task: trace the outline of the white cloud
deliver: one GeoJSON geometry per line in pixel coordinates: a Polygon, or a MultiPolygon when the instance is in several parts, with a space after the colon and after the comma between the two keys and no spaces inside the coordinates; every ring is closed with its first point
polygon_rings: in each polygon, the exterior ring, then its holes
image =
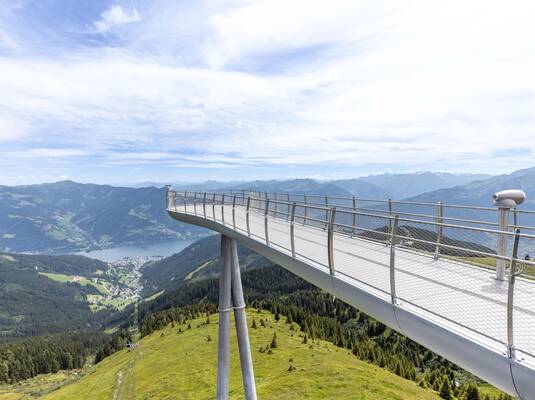
{"type": "Polygon", "coordinates": [[[23,120],[19,118],[10,115],[6,115],[0,111],[0,142],[11,142],[19,140],[28,135],[29,131],[29,127],[27,123],[23,120]]]}
{"type": "MultiPolygon", "coordinates": [[[[110,7],[94,25],[94,31],[108,32],[118,25],[128,24],[123,48],[100,47],[68,49],[57,59],[28,54],[25,59],[0,57],[0,126],[11,127],[0,131],[0,139],[45,149],[65,147],[77,151],[63,154],[64,158],[94,156],[107,165],[157,164],[193,166],[206,162],[207,168],[328,164],[349,168],[369,164],[384,164],[399,168],[465,168],[469,165],[492,172],[495,168],[529,166],[531,157],[514,158],[525,165],[511,164],[512,158],[492,159],[492,154],[506,146],[535,150],[535,47],[535,25],[530,22],[535,7],[528,1],[506,7],[500,2],[449,2],[445,3],[411,2],[324,1],[239,1],[229,2],[200,2],[186,9],[172,0],[145,7],[128,11],[118,5],[110,7]]],[[[42,156],[41,150],[27,153],[27,158],[42,156]]]]}
{"type": "Polygon", "coordinates": [[[130,11],[125,11],[121,6],[117,5],[113,5],[101,14],[101,20],[95,21],[93,25],[95,32],[100,33],[106,33],[119,26],[141,21],[141,18],[138,12],[135,8],[130,11]]]}

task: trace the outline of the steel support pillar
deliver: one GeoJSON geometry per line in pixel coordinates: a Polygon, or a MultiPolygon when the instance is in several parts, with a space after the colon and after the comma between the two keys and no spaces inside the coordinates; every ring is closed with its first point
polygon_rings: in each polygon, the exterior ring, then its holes
{"type": "Polygon", "coordinates": [[[227,400],[229,395],[230,359],[230,311],[234,310],[236,329],[245,396],[246,400],[257,400],[253,368],[248,333],[246,315],[236,242],[226,236],[221,235],[221,250],[220,263],[221,269],[219,283],[219,319],[218,356],[217,400],[227,400]]]}
{"type": "Polygon", "coordinates": [[[257,400],[255,381],[248,332],[245,305],[242,286],[239,262],[236,241],[231,239],[232,257],[232,290],[237,337],[243,381],[245,396],[245,400],[257,400]]]}
{"type": "Polygon", "coordinates": [[[219,282],[219,321],[218,344],[218,359],[217,382],[217,400],[227,400],[229,395],[230,365],[230,324],[231,298],[231,281],[232,253],[231,242],[228,237],[221,235],[220,275],[219,282]]]}

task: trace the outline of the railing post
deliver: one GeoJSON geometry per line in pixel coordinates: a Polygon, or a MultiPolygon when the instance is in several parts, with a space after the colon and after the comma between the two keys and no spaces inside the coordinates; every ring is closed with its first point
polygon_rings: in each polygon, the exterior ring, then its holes
{"type": "Polygon", "coordinates": [[[329,213],[328,224],[327,239],[328,261],[329,270],[331,275],[334,276],[336,272],[334,264],[334,250],[333,245],[334,245],[333,241],[334,233],[334,224],[336,211],[336,207],[332,207],[329,213]]]}
{"type": "Polygon", "coordinates": [[[356,231],[356,216],[357,218],[356,209],[356,198],[354,195],[352,198],[352,207],[353,211],[352,218],[352,234],[355,235],[356,231]]]}
{"type": "Polygon", "coordinates": [[[215,207],[216,200],[216,196],[215,191],[212,196],[212,208],[213,218],[214,222],[216,220],[215,207]]]}
{"type": "Polygon", "coordinates": [[[194,206],[194,215],[197,215],[197,192],[194,192],[194,196],[193,200],[194,206]]]}
{"type": "Polygon", "coordinates": [[[185,191],[184,194],[184,212],[187,213],[187,191],[185,191]]]}
{"type": "Polygon", "coordinates": [[[326,210],[325,211],[325,216],[326,226],[328,229],[329,212],[328,197],[329,196],[325,195],[325,206],[326,210]]]}
{"type": "Polygon", "coordinates": [[[250,226],[249,217],[250,209],[251,197],[249,196],[247,197],[246,210],[246,227],[248,236],[250,236],[250,226]]]}
{"type": "Polygon", "coordinates": [[[512,359],[515,358],[514,338],[513,334],[514,334],[513,328],[514,306],[513,302],[514,298],[514,289],[515,279],[517,275],[516,269],[516,265],[518,256],[518,249],[520,234],[520,230],[516,228],[515,234],[512,254],[510,264],[510,269],[508,290],[507,307],[507,353],[508,357],[512,359]]]}
{"type": "Polygon", "coordinates": [[[390,282],[391,300],[392,304],[397,304],[397,300],[395,278],[395,253],[396,239],[398,227],[398,220],[400,216],[396,215],[393,220],[391,235],[390,246],[390,282]]]}
{"type": "Polygon", "coordinates": [[[443,233],[443,227],[442,225],[444,221],[443,216],[443,206],[442,202],[438,202],[437,205],[437,216],[436,220],[437,224],[437,239],[434,257],[436,259],[438,259],[440,255],[440,249],[443,233]]]}
{"type": "Polygon", "coordinates": [[[290,217],[290,195],[291,194],[287,193],[287,210],[286,219],[287,221],[290,217]]]}
{"type": "Polygon", "coordinates": [[[225,225],[224,208],[225,195],[223,192],[221,199],[222,197],[221,208],[222,220],[222,224],[225,225]]]}
{"type": "Polygon", "coordinates": [[[292,204],[291,208],[290,223],[290,231],[291,247],[292,257],[295,258],[295,242],[294,231],[295,211],[296,207],[296,203],[295,200],[292,204]]]}
{"type": "Polygon", "coordinates": [[[275,205],[274,212],[274,216],[276,219],[277,215],[278,205],[277,199],[278,201],[277,197],[277,193],[275,191],[274,196],[275,205]]]}
{"type": "MultiPolygon", "coordinates": [[[[509,228],[508,222],[510,209],[505,207],[499,207],[499,230],[502,232],[508,232],[509,228]]],[[[507,241],[508,235],[505,233],[498,234],[497,247],[497,254],[500,256],[506,256],[507,250],[507,241]]],[[[506,261],[503,259],[496,259],[496,279],[501,281],[505,281],[505,267],[506,261]]]]}
{"type": "Polygon", "coordinates": [[[205,220],[207,216],[206,213],[206,198],[207,194],[205,191],[203,194],[203,213],[205,220]]]}
{"type": "Polygon", "coordinates": [[[268,226],[268,222],[269,204],[269,198],[266,198],[265,205],[264,220],[265,224],[265,240],[267,245],[269,246],[269,241],[268,226]]]}
{"type": "Polygon", "coordinates": [[[304,212],[303,225],[306,225],[307,221],[308,210],[307,203],[307,195],[304,195],[304,212]]]}
{"type": "Polygon", "coordinates": [[[166,203],[166,210],[171,208],[171,203],[170,199],[171,199],[170,193],[170,189],[171,185],[167,184],[165,185],[166,203]]]}
{"type": "Polygon", "coordinates": [[[392,225],[393,223],[392,216],[392,201],[390,197],[388,200],[389,218],[390,216],[389,224],[389,228],[391,234],[393,227],[392,225]]]}
{"type": "Polygon", "coordinates": [[[236,195],[233,196],[232,207],[232,213],[233,227],[235,231],[236,229],[236,222],[235,215],[236,199],[236,195]]]}

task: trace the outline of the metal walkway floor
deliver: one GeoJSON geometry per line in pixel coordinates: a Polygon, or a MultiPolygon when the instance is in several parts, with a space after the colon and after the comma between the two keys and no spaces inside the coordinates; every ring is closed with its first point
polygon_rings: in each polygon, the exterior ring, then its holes
{"type": "Polygon", "coordinates": [[[508,282],[495,280],[493,271],[442,257],[437,259],[425,253],[401,247],[395,249],[395,292],[397,301],[393,305],[391,298],[391,246],[358,236],[334,232],[332,242],[333,249],[330,269],[329,264],[327,230],[320,227],[293,223],[294,244],[292,254],[291,223],[286,219],[249,210],[249,225],[245,205],[204,207],[188,204],[181,207],[168,207],[169,214],[179,220],[207,227],[233,237],[247,246],[316,285],[362,310],[388,325],[506,391],[525,399],[535,399],[535,281],[521,278],[516,280],[514,313],[516,358],[512,359],[507,355],[507,308],[508,282]]]}

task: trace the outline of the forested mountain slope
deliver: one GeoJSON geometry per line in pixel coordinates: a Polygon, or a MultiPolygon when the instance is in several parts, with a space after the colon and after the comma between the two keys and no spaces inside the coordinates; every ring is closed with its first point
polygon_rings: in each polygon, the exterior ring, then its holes
{"type": "MultiPolygon", "coordinates": [[[[145,297],[164,290],[170,290],[175,289],[183,285],[184,283],[217,276],[219,272],[220,235],[210,235],[212,236],[198,240],[180,252],[144,267],[142,271],[143,293],[145,297]]],[[[245,269],[262,267],[266,265],[271,265],[269,261],[246,248],[238,246],[240,265],[245,269]]]]}
{"type": "Polygon", "coordinates": [[[178,222],[168,217],[165,211],[165,188],[132,188],[114,187],[106,185],[82,184],[70,181],[64,181],[55,183],[23,186],[0,186],[0,250],[22,252],[63,252],[96,248],[102,248],[125,244],[147,243],[184,237],[204,233],[203,229],[178,222]]]}
{"type": "Polygon", "coordinates": [[[62,332],[78,329],[98,328],[104,320],[110,316],[111,310],[93,312],[90,307],[89,296],[99,296],[113,285],[120,286],[119,278],[112,273],[107,263],[81,256],[55,256],[0,253],[0,342],[16,338],[62,332]]]}

